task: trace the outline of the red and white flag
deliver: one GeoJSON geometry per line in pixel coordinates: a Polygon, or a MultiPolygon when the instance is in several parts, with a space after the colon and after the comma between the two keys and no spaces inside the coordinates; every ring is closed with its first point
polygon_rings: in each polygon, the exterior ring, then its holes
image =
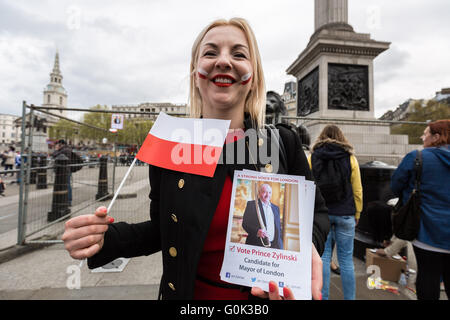
{"type": "Polygon", "coordinates": [[[172,170],[212,177],[214,173],[221,154],[230,124],[231,120],[205,119],[199,119],[172,117],[161,111],[148,135],[136,156],[137,159],[152,165],[172,170]]]}

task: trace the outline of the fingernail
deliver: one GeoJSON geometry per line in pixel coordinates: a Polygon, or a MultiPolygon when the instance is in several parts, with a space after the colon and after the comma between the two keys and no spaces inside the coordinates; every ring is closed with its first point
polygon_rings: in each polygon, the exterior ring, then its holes
{"type": "Polygon", "coordinates": [[[269,291],[273,293],[274,292],[276,291],[276,287],[275,283],[271,282],[269,282],[269,291]]]}
{"type": "Polygon", "coordinates": [[[283,295],[285,299],[289,297],[290,295],[289,291],[287,287],[284,287],[283,290],[283,295]]]}
{"type": "Polygon", "coordinates": [[[110,218],[109,221],[111,223],[115,222],[114,221],[114,218],[110,218]]]}

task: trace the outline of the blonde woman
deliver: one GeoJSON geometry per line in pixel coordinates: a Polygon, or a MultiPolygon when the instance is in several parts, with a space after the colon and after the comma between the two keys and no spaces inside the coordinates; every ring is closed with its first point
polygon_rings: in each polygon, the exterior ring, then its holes
{"type": "MultiPolygon", "coordinates": [[[[246,288],[221,281],[219,274],[223,259],[233,176],[234,171],[243,169],[258,170],[264,169],[268,164],[257,160],[250,162],[253,144],[271,144],[271,139],[277,138],[268,135],[256,140],[248,139],[247,132],[263,128],[265,97],[264,78],[256,40],[250,27],[244,19],[235,18],[230,20],[216,20],[202,30],[193,45],[190,69],[190,104],[191,116],[197,118],[210,118],[231,120],[230,130],[246,134],[233,136],[245,140],[247,148],[239,151],[245,154],[245,163],[240,163],[232,159],[217,166],[214,176],[210,178],[150,166],[150,214],[151,220],[139,224],[112,223],[104,207],[97,209],[95,215],[77,217],[68,221],[63,239],[71,256],[77,259],[88,258],[89,268],[101,266],[118,257],[134,257],[162,251],[163,263],[163,274],[160,287],[160,299],[247,299],[257,297],[261,298],[280,299],[277,284],[273,281],[269,283],[269,293],[259,288],[246,288]]],[[[319,255],[323,249],[329,226],[326,208],[320,195],[316,200],[313,238],[312,277],[312,297],[320,300],[321,276],[321,261],[319,255]]],[[[279,134],[286,147],[288,164],[280,163],[275,172],[300,175],[312,178],[306,159],[295,133],[280,127],[279,134]]],[[[292,290],[285,288],[284,298],[293,300],[292,290]]],[[[225,139],[230,143],[237,143],[232,139],[225,139]]]]}

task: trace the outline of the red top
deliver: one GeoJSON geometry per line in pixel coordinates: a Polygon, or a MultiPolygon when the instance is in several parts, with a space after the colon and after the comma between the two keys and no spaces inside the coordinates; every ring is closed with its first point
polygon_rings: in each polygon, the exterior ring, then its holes
{"type": "MultiPolygon", "coordinates": [[[[232,189],[232,179],[227,175],[223,188],[219,202],[213,217],[198,266],[197,275],[217,283],[230,284],[220,280],[220,271],[223,260],[226,237],[232,189]]],[[[238,289],[233,289],[223,288],[208,284],[200,280],[195,280],[194,299],[199,300],[247,300],[249,292],[242,292],[238,289]]],[[[231,139],[227,138],[226,143],[235,141],[244,136],[235,136],[231,139]]]]}

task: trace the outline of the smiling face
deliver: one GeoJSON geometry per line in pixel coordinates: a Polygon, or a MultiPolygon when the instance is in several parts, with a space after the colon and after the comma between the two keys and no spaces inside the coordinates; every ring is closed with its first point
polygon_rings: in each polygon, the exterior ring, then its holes
{"type": "Polygon", "coordinates": [[[217,26],[208,31],[200,43],[197,63],[196,86],[199,90],[203,103],[203,113],[206,114],[220,115],[220,113],[227,113],[231,111],[244,112],[245,101],[251,87],[251,76],[253,73],[248,42],[243,31],[234,26],[229,25],[225,26],[217,26]]]}

